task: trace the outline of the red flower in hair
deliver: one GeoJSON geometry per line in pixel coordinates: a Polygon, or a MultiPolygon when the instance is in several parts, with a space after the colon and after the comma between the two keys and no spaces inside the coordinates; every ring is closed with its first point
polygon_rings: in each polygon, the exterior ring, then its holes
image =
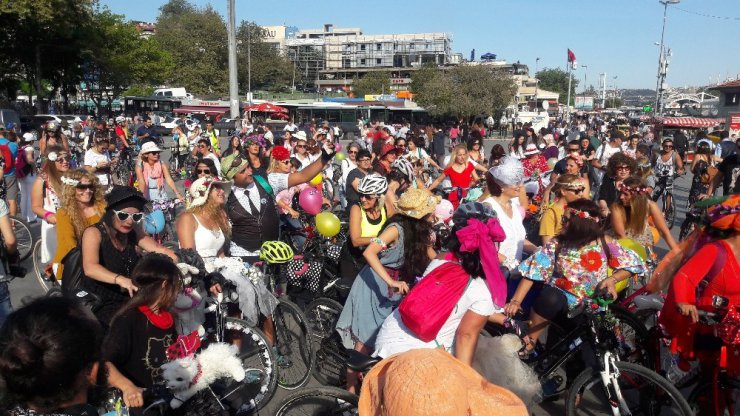
{"type": "Polygon", "coordinates": [[[275,146],[272,150],[271,154],[274,159],[280,161],[285,160],[289,158],[289,152],[285,147],[281,146],[275,146]]]}
{"type": "Polygon", "coordinates": [[[602,260],[600,254],[594,251],[589,251],[584,253],[580,256],[581,260],[581,265],[588,271],[593,272],[599,270],[602,264],[602,260]]]}

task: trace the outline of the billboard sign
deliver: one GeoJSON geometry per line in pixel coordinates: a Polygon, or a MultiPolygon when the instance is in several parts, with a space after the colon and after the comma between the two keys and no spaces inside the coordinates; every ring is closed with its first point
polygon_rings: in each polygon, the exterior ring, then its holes
{"type": "Polygon", "coordinates": [[[729,116],[729,132],[731,136],[736,135],[735,137],[740,137],[740,113],[730,113],[729,116]]]}
{"type": "Polygon", "coordinates": [[[592,110],[594,107],[594,98],[590,97],[576,96],[575,99],[575,109],[592,110]]]}

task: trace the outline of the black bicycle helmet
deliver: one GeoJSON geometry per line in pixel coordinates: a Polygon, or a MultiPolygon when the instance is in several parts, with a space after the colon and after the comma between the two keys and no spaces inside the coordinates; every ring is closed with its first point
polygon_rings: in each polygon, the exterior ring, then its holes
{"type": "Polygon", "coordinates": [[[496,217],[496,212],[489,205],[478,202],[468,202],[460,205],[454,213],[452,219],[453,222],[457,223],[471,218],[475,218],[480,220],[490,218],[496,217]]]}

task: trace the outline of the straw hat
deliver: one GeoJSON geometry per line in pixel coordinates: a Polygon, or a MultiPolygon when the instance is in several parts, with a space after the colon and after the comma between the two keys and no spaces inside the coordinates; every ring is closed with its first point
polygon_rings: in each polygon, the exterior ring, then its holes
{"type": "Polygon", "coordinates": [[[299,140],[307,141],[307,137],[305,132],[301,130],[293,134],[293,137],[299,140]]]}
{"type": "Polygon", "coordinates": [[[422,218],[430,213],[434,212],[437,206],[441,202],[441,197],[433,195],[429,191],[418,189],[409,189],[400,196],[399,200],[394,204],[398,213],[407,216],[417,219],[421,219],[422,218]]]}
{"type": "Polygon", "coordinates": [[[489,416],[522,416],[529,415],[526,406],[514,393],[488,382],[472,368],[466,365],[441,349],[417,349],[392,356],[375,365],[363,380],[359,403],[359,415],[364,416],[397,415],[410,416],[484,415],[489,416]]]}
{"type": "Polygon", "coordinates": [[[155,142],[145,142],[141,147],[140,152],[141,154],[145,154],[155,152],[162,152],[162,149],[159,148],[155,142]]]}

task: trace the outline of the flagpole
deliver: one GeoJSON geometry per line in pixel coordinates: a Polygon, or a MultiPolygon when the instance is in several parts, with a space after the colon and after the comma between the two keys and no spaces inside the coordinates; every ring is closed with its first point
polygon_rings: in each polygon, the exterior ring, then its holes
{"type": "Polygon", "coordinates": [[[568,71],[568,86],[567,103],[567,107],[566,109],[568,113],[570,113],[570,109],[571,91],[572,73],[572,69],[571,71],[572,66],[570,62],[567,63],[568,71]]]}

